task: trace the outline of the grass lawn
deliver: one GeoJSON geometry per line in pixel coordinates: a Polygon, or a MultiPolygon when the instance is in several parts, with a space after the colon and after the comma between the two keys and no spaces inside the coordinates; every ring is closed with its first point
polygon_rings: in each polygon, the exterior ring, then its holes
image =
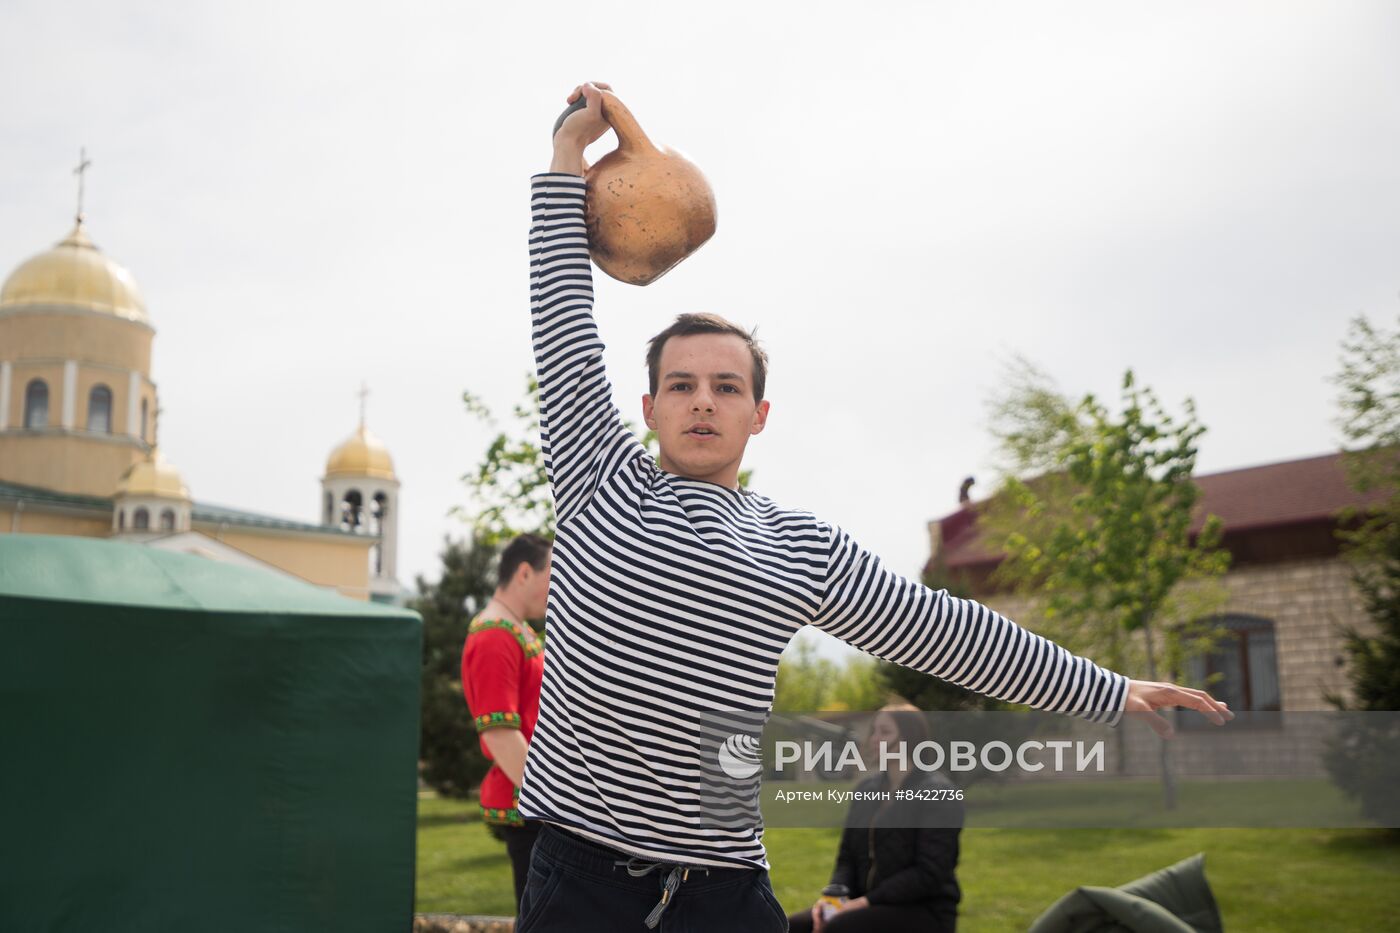
{"type": "MultiPolygon", "coordinates": [[[[1250,829],[1148,829],[1072,830],[975,829],[964,831],[959,876],[964,892],[959,933],[1004,933],[1026,929],[1036,916],[1063,894],[1080,884],[1116,886],[1200,851],[1206,852],[1206,870],[1228,930],[1234,933],[1305,933],[1392,930],[1400,913],[1400,838],[1375,830],[1250,829]]],[[[424,796],[419,801],[416,909],[420,913],[513,914],[510,871],[503,844],[492,839],[480,821],[476,804],[424,796]]],[[[809,905],[830,874],[838,829],[770,829],[766,835],[775,892],[789,911],[809,905]]]]}

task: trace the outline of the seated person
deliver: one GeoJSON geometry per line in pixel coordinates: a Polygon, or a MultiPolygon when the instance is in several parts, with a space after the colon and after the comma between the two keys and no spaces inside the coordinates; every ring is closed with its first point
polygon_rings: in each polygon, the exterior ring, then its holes
{"type": "MultiPolygon", "coordinates": [[[[961,828],[945,826],[949,823],[961,824],[962,804],[956,801],[894,800],[887,801],[853,801],[841,839],[831,884],[845,886],[850,898],[839,911],[823,921],[823,902],[789,916],[790,933],[859,933],[863,931],[937,933],[954,933],[960,892],[955,876],[961,828]],[[934,820],[932,808],[940,808],[934,820]],[[941,822],[945,827],[927,825],[941,822]]],[[[915,745],[930,740],[924,714],[908,703],[886,705],[874,718],[866,747],[868,762],[878,762],[881,741],[893,747],[902,741],[910,759],[915,745]]],[[[937,773],[895,766],[867,778],[856,787],[859,791],[953,788],[947,778],[937,773]]]]}

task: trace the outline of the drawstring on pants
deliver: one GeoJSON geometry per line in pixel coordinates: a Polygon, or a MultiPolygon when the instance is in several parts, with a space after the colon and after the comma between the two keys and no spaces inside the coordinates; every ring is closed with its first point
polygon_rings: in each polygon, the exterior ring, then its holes
{"type": "MultiPolygon", "coordinates": [[[[612,864],[625,866],[632,877],[643,877],[655,869],[672,866],[662,885],[661,899],[644,920],[647,928],[654,929],[659,924],[661,916],[669,905],[676,891],[688,877],[692,866],[677,863],[657,862],[650,862],[635,857],[625,860],[617,860],[612,864]]],[[[707,874],[708,868],[696,866],[707,874]]]]}

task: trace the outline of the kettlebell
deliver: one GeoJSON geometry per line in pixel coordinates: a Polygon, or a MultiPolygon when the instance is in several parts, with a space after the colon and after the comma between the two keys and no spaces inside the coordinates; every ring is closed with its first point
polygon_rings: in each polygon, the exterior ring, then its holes
{"type": "MultiPolygon", "coordinates": [[[[713,191],[699,169],[679,151],[652,143],[624,104],[610,91],[602,91],[602,115],[616,133],[618,147],[586,170],[586,219],[590,254],[595,264],[614,279],[641,286],[652,283],[694,252],[716,232],[716,209],[713,191]]],[[[569,115],[588,104],[582,94],[555,122],[555,134],[569,115]]]]}

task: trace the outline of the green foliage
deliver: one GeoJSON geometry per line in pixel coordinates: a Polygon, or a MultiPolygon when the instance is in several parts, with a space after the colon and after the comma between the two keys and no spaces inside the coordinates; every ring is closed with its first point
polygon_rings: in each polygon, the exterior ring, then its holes
{"type": "MultiPolygon", "coordinates": [[[[1363,317],[1355,319],[1343,347],[1342,367],[1334,379],[1340,390],[1341,425],[1347,446],[1344,458],[1350,480],[1355,489],[1379,495],[1375,507],[1361,514],[1353,513],[1339,534],[1352,565],[1352,577],[1374,631],[1366,634],[1354,626],[1341,626],[1353,698],[1331,693],[1326,699],[1338,709],[1358,711],[1400,711],[1400,456],[1400,328],[1394,331],[1377,330],[1363,317]]],[[[1392,717],[1352,717],[1346,720],[1337,741],[1328,749],[1327,766],[1339,788],[1359,800],[1366,815],[1393,827],[1400,819],[1400,804],[1394,792],[1400,781],[1400,732],[1392,717]]]]}
{"type": "MultiPolygon", "coordinates": [[[[469,488],[474,502],[472,510],[458,506],[453,513],[468,520],[477,538],[496,547],[523,533],[530,532],[552,539],[554,535],[555,511],[540,443],[540,398],[538,381],[527,373],[525,398],[513,407],[514,429],[498,431],[475,470],[461,477],[469,488]]],[[[467,411],[493,427],[496,423],[489,409],[470,391],[462,393],[467,411]]]]}
{"type": "Polygon", "coordinates": [[[885,703],[886,691],[876,671],[875,659],[865,655],[855,656],[842,663],[820,656],[815,643],[805,638],[796,639],[780,661],[775,690],[774,710],[780,712],[806,712],[836,710],[870,710],[878,708],[885,703]]]}
{"type": "Polygon", "coordinates": [[[460,670],[461,656],[470,621],[488,602],[494,590],[493,568],[497,552],[493,545],[481,539],[470,542],[445,540],[441,556],[443,572],[438,583],[429,584],[420,576],[416,583],[421,596],[410,605],[422,615],[424,640],[421,712],[420,771],[423,781],[444,797],[465,798],[480,782],[491,765],[481,751],[462,689],[460,670]]]}
{"type": "Polygon", "coordinates": [[[1341,426],[1348,446],[1344,458],[1350,481],[1357,490],[1379,494],[1379,502],[1367,512],[1351,516],[1353,526],[1339,533],[1353,567],[1353,578],[1376,632],[1365,636],[1354,627],[1342,627],[1355,699],[1349,706],[1341,697],[1330,697],[1339,708],[1400,711],[1400,327],[1393,331],[1376,330],[1363,316],[1354,320],[1343,348],[1342,368],[1334,380],[1340,389],[1341,426]]]}
{"type": "MultiPolygon", "coordinates": [[[[1194,536],[1190,527],[1201,493],[1192,480],[1199,436],[1205,432],[1189,399],[1180,422],[1166,412],[1150,389],[1137,386],[1130,370],[1123,379],[1121,412],[1115,414],[1090,394],[1075,407],[1058,395],[1039,372],[1022,363],[1007,395],[994,404],[997,437],[1010,472],[984,514],[984,525],[1002,542],[1007,556],[993,578],[1037,599],[1046,633],[1075,652],[1094,655],[1116,670],[1128,672],[1140,665],[1126,634],[1150,628],[1156,619],[1177,623],[1168,632],[1169,666],[1178,667],[1186,654],[1207,650],[1219,633],[1202,623],[1223,597],[1218,588],[1198,585],[1217,580],[1228,567],[1228,552],[1219,547],[1222,525],[1213,515],[1194,536]],[[1047,470],[1026,480],[1019,477],[1037,470],[1047,470]]],[[[1145,638],[1147,677],[1157,678],[1152,638],[1145,638]]]]}

